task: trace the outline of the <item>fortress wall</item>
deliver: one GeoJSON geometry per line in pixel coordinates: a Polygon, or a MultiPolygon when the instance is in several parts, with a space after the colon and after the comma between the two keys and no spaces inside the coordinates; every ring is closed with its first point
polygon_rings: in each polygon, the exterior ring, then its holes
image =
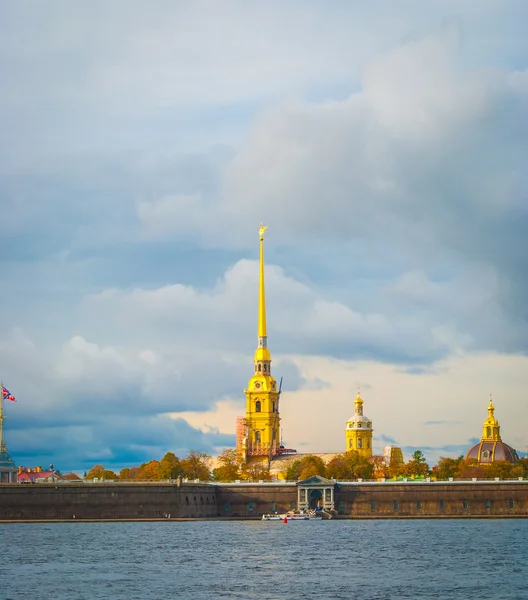
{"type": "MultiPolygon", "coordinates": [[[[224,485],[185,483],[181,485],[165,483],[141,484],[115,483],[30,484],[0,484],[0,521],[14,520],[65,519],[137,519],[163,518],[169,514],[174,518],[216,518],[221,517],[260,518],[263,513],[275,512],[284,513],[297,505],[297,488],[296,484],[230,484],[224,485]]],[[[335,507],[342,518],[479,517],[528,517],[528,481],[519,482],[438,483],[339,483],[335,490],[335,507]]]]}
{"type": "Polygon", "coordinates": [[[173,517],[212,517],[217,515],[216,488],[207,484],[166,484],[72,483],[66,484],[0,485],[0,520],[65,519],[126,519],[161,518],[169,514],[173,517]]]}
{"type": "Polygon", "coordinates": [[[233,484],[217,486],[218,516],[244,517],[259,516],[265,513],[284,513],[297,507],[297,486],[293,484],[272,485],[268,484],[254,484],[250,485],[244,484],[233,484]]]}
{"type": "Polygon", "coordinates": [[[395,484],[363,484],[359,483],[339,484],[335,494],[335,507],[340,515],[364,517],[396,517],[451,516],[528,516],[528,481],[523,482],[429,483],[395,484]]]}

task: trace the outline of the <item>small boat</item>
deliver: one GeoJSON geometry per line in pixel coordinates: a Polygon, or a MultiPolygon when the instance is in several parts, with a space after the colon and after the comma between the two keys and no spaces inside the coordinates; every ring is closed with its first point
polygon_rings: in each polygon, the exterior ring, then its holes
{"type": "Polygon", "coordinates": [[[318,513],[314,511],[304,512],[303,511],[297,512],[291,512],[280,514],[275,513],[271,514],[262,514],[262,520],[269,521],[283,521],[281,522],[295,521],[304,520],[302,521],[311,520],[322,520],[322,514],[318,513]]]}

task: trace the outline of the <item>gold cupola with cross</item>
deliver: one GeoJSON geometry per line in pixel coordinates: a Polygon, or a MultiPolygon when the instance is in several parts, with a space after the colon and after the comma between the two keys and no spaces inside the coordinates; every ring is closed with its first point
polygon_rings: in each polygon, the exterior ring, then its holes
{"type": "Polygon", "coordinates": [[[363,401],[358,388],[357,396],[354,402],[354,414],[347,422],[345,431],[346,439],[346,451],[356,450],[362,456],[368,458],[372,456],[372,442],[373,436],[372,421],[363,414],[363,401]]]}
{"type": "Polygon", "coordinates": [[[267,463],[278,454],[280,442],[279,390],[276,382],[271,373],[271,358],[267,343],[264,255],[264,233],[267,228],[261,224],[259,231],[260,253],[258,315],[258,341],[254,356],[254,372],[245,391],[246,399],[246,416],[237,421],[237,449],[243,460],[250,462],[258,462],[267,463]]]}
{"type": "Polygon", "coordinates": [[[491,393],[488,408],[488,415],[483,424],[483,428],[481,441],[470,448],[466,454],[465,460],[475,460],[482,464],[488,464],[496,462],[508,462],[513,463],[518,460],[518,455],[515,449],[502,441],[499,422],[495,416],[495,409],[493,403],[491,393]]]}

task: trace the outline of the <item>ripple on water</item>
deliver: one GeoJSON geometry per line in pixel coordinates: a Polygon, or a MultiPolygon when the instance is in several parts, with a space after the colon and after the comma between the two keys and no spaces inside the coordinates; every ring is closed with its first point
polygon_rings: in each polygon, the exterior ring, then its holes
{"type": "Polygon", "coordinates": [[[39,599],[72,600],[80,599],[151,600],[174,598],[206,599],[225,598],[300,600],[321,598],[367,600],[439,599],[444,600],[518,600],[526,598],[524,576],[528,564],[528,520],[523,520],[419,521],[344,521],[283,523],[267,522],[203,522],[6,524],[0,526],[2,561],[0,568],[0,589],[5,600],[39,599]]]}

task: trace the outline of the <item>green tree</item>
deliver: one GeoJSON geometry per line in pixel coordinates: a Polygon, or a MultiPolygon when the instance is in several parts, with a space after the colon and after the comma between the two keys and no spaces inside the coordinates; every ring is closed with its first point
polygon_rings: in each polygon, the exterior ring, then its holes
{"type": "Polygon", "coordinates": [[[167,452],[161,460],[159,464],[159,475],[161,479],[175,479],[183,473],[183,469],[180,461],[178,457],[172,452],[167,452]]]}
{"type": "Polygon", "coordinates": [[[91,480],[95,478],[99,479],[102,477],[105,470],[104,466],[100,464],[96,464],[98,465],[93,466],[88,472],[85,477],[86,478],[84,479],[91,480]]]}
{"type": "Polygon", "coordinates": [[[180,462],[183,470],[183,475],[189,479],[198,479],[202,481],[209,481],[211,476],[209,466],[209,462],[210,456],[206,454],[191,450],[185,458],[180,462]]]}
{"type": "Polygon", "coordinates": [[[423,454],[420,450],[417,450],[413,453],[412,458],[409,462],[404,465],[403,472],[404,475],[412,477],[426,477],[429,473],[429,467],[423,454]]]}
{"type": "Polygon", "coordinates": [[[437,479],[442,480],[447,480],[450,478],[457,478],[461,465],[464,460],[463,456],[459,456],[458,458],[441,457],[435,467],[433,467],[433,471],[437,479]]]}
{"type": "Polygon", "coordinates": [[[214,480],[227,482],[228,481],[234,481],[241,478],[239,470],[239,453],[234,449],[227,449],[218,456],[219,466],[213,470],[213,476],[214,480]]]}

